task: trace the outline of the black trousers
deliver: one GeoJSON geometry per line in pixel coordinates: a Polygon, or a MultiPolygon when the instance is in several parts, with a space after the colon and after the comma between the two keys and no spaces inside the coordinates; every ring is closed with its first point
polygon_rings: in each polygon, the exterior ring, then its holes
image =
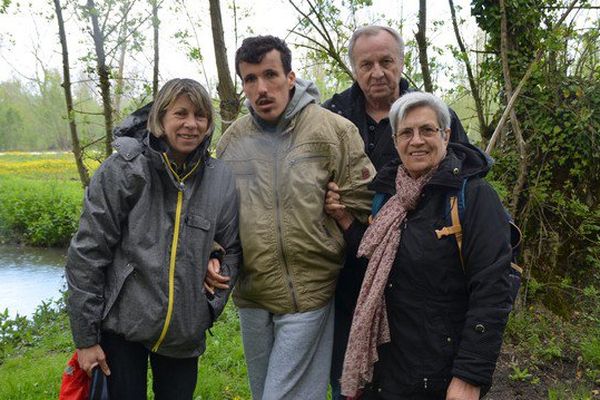
{"type": "Polygon", "coordinates": [[[155,400],[191,400],[196,386],[198,367],[198,357],[178,359],[164,356],[151,352],[140,343],[127,341],[121,336],[110,333],[103,332],[100,344],[107,357],[107,361],[111,374],[107,379],[110,399],[115,400],[123,399],[132,400],[145,400],[147,391],[147,371],[149,358],[153,376],[153,391],[155,395],[155,400]]]}

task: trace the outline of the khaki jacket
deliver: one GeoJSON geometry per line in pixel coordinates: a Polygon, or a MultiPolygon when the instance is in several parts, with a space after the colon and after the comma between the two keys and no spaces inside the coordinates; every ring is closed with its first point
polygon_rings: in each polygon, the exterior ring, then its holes
{"type": "Polygon", "coordinates": [[[217,157],[225,161],[233,170],[240,199],[240,235],[243,253],[243,264],[234,294],[234,301],[238,307],[265,309],[277,314],[310,311],[324,306],[332,299],[338,274],[343,262],[345,246],[342,233],[335,221],[324,213],[324,201],[327,183],[334,180],[341,189],[342,201],[356,218],[364,222],[370,213],[372,193],[366,188],[374,175],[374,168],[363,150],[363,142],[355,126],[347,120],[315,104],[307,104],[291,117],[287,126],[278,132],[266,132],[251,114],[235,121],[224,134],[217,146],[217,157]]]}

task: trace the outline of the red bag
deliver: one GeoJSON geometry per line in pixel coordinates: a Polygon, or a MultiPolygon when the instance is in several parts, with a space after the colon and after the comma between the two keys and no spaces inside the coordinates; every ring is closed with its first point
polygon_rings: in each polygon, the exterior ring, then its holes
{"type": "Polygon", "coordinates": [[[71,359],[68,362],[63,373],[61,386],[59,396],[59,400],[85,400],[89,399],[90,384],[91,380],[83,369],[80,368],[78,361],[77,352],[75,352],[71,359]]]}

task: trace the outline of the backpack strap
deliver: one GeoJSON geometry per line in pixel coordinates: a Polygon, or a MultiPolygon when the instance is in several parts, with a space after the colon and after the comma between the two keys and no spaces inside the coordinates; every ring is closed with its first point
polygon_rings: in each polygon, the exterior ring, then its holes
{"type": "MultiPolygon", "coordinates": [[[[447,226],[435,231],[437,238],[440,239],[445,236],[454,235],[457,244],[459,256],[463,272],[466,272],[462,251],[462,230],[461,221],[464,217],[465,205],[465,191],[467,179],[464,180],[460,191],[454,194],[448,196],[449,212],[451,219],[452,226],[447,226]]],[[[519,275],[523,273],[523,269],[519,265],[515,263],[515,255],[520,245],[522,234],[519,228],[513,221],[511,216],[506,211],[506,216],[510,226],[511,232],[511,244],[513,255],[513,260],[510,265],[513,270],[519,273],[519,275]]]]}
{"type": "Polygon", "coordinates": [[[435,231],[437,238],[440,239],[445,236],[454,235],[457,243],[458,251],[460,259],[463,272],[466,272],[463,258],[462,253],[462,228],[460,220],[459,200],[458,196],[454,195],[449,197],[450,211],[452,226],[447,226],[435,231]]]}
{"type": "Polygon", "coordinates": [[[372,201],[372,206],[371,215],[369,216],[368,223],[371,224],[373,219],[374,219],[377,214],[381,209],[386,202],[391,198],[391,195],[386,193],[378,192],[374,195],[374,197],[372,201]]]}

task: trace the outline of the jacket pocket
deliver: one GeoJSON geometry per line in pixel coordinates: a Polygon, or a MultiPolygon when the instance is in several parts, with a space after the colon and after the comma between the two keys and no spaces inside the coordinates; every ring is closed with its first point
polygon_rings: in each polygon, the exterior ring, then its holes
{"type": "Polygon", "coordinates": [[[126,280],[134,273],[135,267],[133,263],[128,263],[122,268],[115,268],[112,274],[109,275],[107,284],[104,295],[105,299],[105,303],[102,318],[104,320],[117,300],[126,280]]]}
{"type": "Polygon", "coordinates": [[[211,222],[207,219],[199,215],[192,214],[188,214],[185,219],[186,224],[191,227],[200,229],[204,231],[208,231],[209,230],[211,226],[211,222]]]}

